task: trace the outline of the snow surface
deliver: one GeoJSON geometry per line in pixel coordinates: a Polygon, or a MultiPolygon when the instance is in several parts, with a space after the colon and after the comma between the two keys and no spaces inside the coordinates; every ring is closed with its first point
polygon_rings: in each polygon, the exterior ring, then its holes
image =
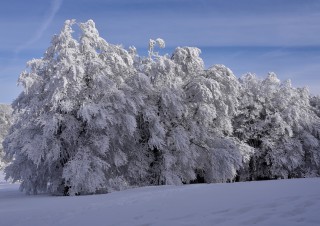
{"type": "Polygon", "coordinates": [[[296,226],[320,225],[320,178],[235,183],[227,184],[204,184],[180,186],[169,186],[145,187],[102,195],[67,197],[44,195],[28,196],[18,191],[18,185],[4,182],[0,173],[0,226],[13,226],[22,225],[26,226],[63,225],[73,226],[90,225],[112,225],[119,226],[123,225],[138,226],[156,225],[160,226],[181,225],[228,225],[233,226],[237,225],[296,226]]]}

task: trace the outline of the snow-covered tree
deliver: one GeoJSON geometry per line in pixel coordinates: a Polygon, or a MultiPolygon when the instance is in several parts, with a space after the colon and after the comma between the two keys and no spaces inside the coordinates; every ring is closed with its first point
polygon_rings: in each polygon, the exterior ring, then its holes
{"type": "Polygon", "coordinates": [[[2,144],[3,141],[5,136],[7,135],[9,128],[12,122],[12,109],[10,105],[0,104],[0,170],[6,165],[6,161],[4,160],[4,156],[2,144]]]}
{"type": "Polygon", "coordinates": [[[150,78],[154,89],[152,96],[153,103],[149,103],[148,114],[152,120],[147,120],[148,130],[148,141],[154,159],[151,169],[157,177],[154,181],[158,184],[179,184],[200,181],[212,182],[233,180],[238,170],[247,159],[247,155],[251,148],[237,140],[227,136],[232,134],[232,117],[236,114],[238,105],[237,98],[239,90],[239,82],[229,69],[221,65],[216,65],[205,72],[203,61],[199,56],[200,50],[196,48],[184,47],[178,47],[170,59],[166,56],[157,58],[153,61],[147,60],[142,63],[141,72],[146,74],[150,78]]]}
{"type": "Polygon", "coordinates": [[[240,114],[234,119],[235,135],[255,149],[255,152],[251,159],[248,169],[250,176],[244,176],[254,180],[257,179],[265,179],[299,177],[314,175],[319,174],[319,140],[314,136],[319,127],[319,117],[312,111],[309,100],[309,95],[306,89],[296,89],[292,87],[290,81],[281,83],[274,73],[270,73],[266,79],[262,80],[257,78],[250,73],[241,79],[243,85],[240,114]]]}
{"type": "Polygon", "coordinates": [[[320,95],[316,96],[311,97],[310,102],[311,106],[312,106],[314,111],[318,116],[319,118],[320,116],[320,95]]]}
{"type": "Polygon", "coordinates": [[[24,91],[13,104],[17,118],[5,142],[7,157],[13,159],[13,163],[6,169],[7,177],[22,181],[21,189],[34,193],[45,191],[73,194],[82,193],[92,193],[122,187],[126,184],[116,167],[127,162],[127,157],[122,151],[122,145],[128,145],[125,141],[130,140],[135,129],[135,117],[131,115],[135,110],[135,104],[125,97],[122,84],[125,78],[130,75],[131,56],[124,50],[117,46],[110,45],[100,37],[92,20],[80,25],[82,33],[80,40],[75,40],[72,36],[72,26],[75,21],[66,21],[65,25],[60,34],[52,38],[52,45],[48,49],[42,59],[33,60],[28,63],[28,71],[23,72],[20,77],[20,82],[24,87],[24,91]]]}

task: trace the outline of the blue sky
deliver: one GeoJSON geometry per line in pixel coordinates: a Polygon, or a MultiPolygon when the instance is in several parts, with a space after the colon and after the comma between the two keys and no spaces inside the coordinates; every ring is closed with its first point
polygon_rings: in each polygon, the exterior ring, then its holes
{"type": "Polygon", "coordinates": [[[163,38],[166,42],[167,47],[164,51],[170,54],[176,46],[196,46],[202,50],[202,56],[207,67],[218,63],[227,65],[238,77],[247,72],[251,72],[263,77],[270,71],[275,72],[281,80],[292,79],[292,83],[298,87],[307,86],[313,94],[320,94],[320,0],[314,0],[30,0],[26,1],[16,0],[2,1],[0,9],[0,103],[10,103],[22,90],[16,85],[19,74],[25,67],[27,61],[33,58],[40,58],[50,43],[52,35],[58,33],[65,20],[73,18],[80,22],[90,19],[94,20],[101,36],[111,43],[116,44],[121,44],[125,47],[132,45],[136,46],[140,55],[145,55],[149,38],[163,38]]]}

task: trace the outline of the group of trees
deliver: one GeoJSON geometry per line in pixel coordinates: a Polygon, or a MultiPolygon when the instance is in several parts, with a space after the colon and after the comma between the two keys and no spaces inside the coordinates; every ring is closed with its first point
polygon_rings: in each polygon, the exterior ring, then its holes
{"type": "Polygon", "coordinates": [[[234,119],[234,135],[254,148],[255,152],[251,157],[249,164],[246,168],[247,173],[246,178],[251,180],[277,178],[293,178],[311,176],[319,176],[320,162],[320,138],[319,97],[310,97],[307,88],[293,88],[289,80],[282,83],[278,80],[275,74],[270,73],[266,79],[262,80],[257,78],[253,75],[249,74],[240,79],[241,84],[242,82],[243,92],[239,113],[234,119]]]}
{"type": "Polygon", "coordinates": [[[21,188],[28,193],[48,192],[69,195],[108,192],[134,186],[220,182],[313,176],[320,176],[320,97],[310,97],[306,89],[293,88],[289,82],[280,83],[275,74],[270,74],[264,81],[249,74],[238,80],[230,70],[222,65],[216,65],[206,70],[198,48],[178,47],[171,56],[154,54],[155,43],[164,48],[163,39],[150,40],[149,57],[139,57],[134,46],[127,50],[120,46],[110,44],[100,37],[93,20],[78,24],[82,33],[78,40],[72,36],[74,21],[68,19],[59,35],[55,35],[43,58],[29,61],[27,70],[20,74],[19,82],[25,89],[12,104],[15,119],[3,143],[6,160],[11,162],[5,171],[8,178],[21,181],[21,188]]]}

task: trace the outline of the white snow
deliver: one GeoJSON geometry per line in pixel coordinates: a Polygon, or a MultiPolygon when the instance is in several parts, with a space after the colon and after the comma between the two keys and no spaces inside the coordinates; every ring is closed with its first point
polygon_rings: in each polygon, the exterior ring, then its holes
{"type": "Polygon", "coordinates": [[[16,226],[21,225],[25,226],[64,225],[72,226],[103,225],[112,225],[119,226],[123,225],[138,226],[156,225],[160,226],[181,225],[212,225],[233,226],[237,225],[298,226],[320,225],[320,178],[300,179],[220,184],[205,184],[178,186],[168,186],[146,187],[100,195],[67,197],[43,195],[28,196],[18,191],[18,185],[4,183],[0,176],[0,226],[16,226]]]}

